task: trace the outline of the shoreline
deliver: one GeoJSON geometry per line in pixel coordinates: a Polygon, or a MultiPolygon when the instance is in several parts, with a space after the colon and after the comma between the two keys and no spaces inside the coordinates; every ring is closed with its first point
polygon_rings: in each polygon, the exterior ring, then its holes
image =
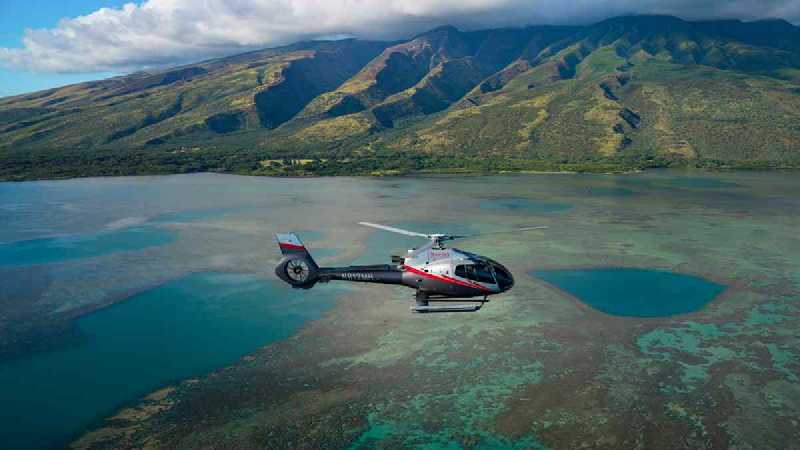
{"type": "Polygon", "coordinates": [[[429,176],[452,176],[456,175],[473,176],[523,175],[629,175],[664,170],[692,172],[719,173],[744,172],[751,173],[771,173],[800,172],[800,167],[787,166],[762,168],[746,167],[652,167],[615,170],[546,170],[526,169],[508,170],[510,169],[485,170],[461,168],[443,169],[432,169],[405,172],[390,170],[366,173],[344,174],[323,174],[305,173],[275,174],[228,172],[224,171],[168,172],[99,175],[93,174],[60,177],[0,178],[0,183],[13,183],[59,181],[139,177],[161,177],[165,176],[203,174],[231,175],[250,177],[301,179],[342,178],[409,178],[429,176]]]}

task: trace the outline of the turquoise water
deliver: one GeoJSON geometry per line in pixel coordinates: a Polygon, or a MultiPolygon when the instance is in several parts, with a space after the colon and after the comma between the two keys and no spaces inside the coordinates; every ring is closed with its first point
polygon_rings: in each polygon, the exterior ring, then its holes
{"type": "Polygon", "coordinates": [[[663,317],[694,312],[702,309],[724,291],[725,286],[711,282],[700,277],[657,270],[620,268],[602,268],[598,269],[550,270],[534,271],[530,274],[545,281],[565,291],[590,306],[609,315],[640,317],[663,317]]]}
{"type": "Polygon", "coordinates": [[[595,196],[608,197],[628,197],[636,194],[636,192],[630,189],[619,187],[601,187],[593,187],[585,189],[580,193],[584,193],[595,196]]]}
{"type": "Polygon", "coordinates": [[[683,176],[676,176],[669,179],[668,184],[675,187],[702,189],[721,189],[741,187],[739,184],[728,181],[715,178],[692,176],[693,177],[683,176]]]}
{"type": "Polygon", "coordinates": [[[177,238],[177,234],[169,230],[146,226],[141,226],[114,230],[110,230],[70,236],[34,239],[0,244],[0,266],[18,266],[59,262],[68,260],[100,256],[123,251],[141,250],[146,248],[163,245],[173,241],[177,238]]]}
{"type": "Polygon", "coordinates": [[[288,337],[308,320],[318,318],[331,304],[331,287],[323,287],[297,295],[293,290],[249,275],[210,273],[191,274],[137,295],[121,303],[78,319],[77,324],[83,337],[80,344],[61,350],[13,361],[0,366],[0,397],[4,406],[0,409],[0,447],[12,449],[42,448],[62,445],[80,431],[130,401],[157,389],[169,380],[179,380],[236,362],[242,355],[252,352],[267,343],[288,337]]]}
{"type": "Polygon", "coordinates": [[[513,198],[507,198],[493,199],[489,201],[482,202],[480,206],[482,209],[495,210],[505,210],[517,212],[536,213],[551,213],[562,212],[571,209],[570,204],[545,202],[524,198],[511,197],[513,198]]]}
{"type": "Polygon", "coordinates": [[[19,266],[52,263],[76,259],[101,256],[127,251],[134,251],[167,244],[177,239],[177,232],[155,226],[171,223],[182,223],[209,220],[245,210],[241,208],[192,209],[162,214],[152,219],[135,225],[101,230],[102,231],[63,236],[41,238],[4,243],[0,243],[0,266],[19,266]]]}
{"type": "Polygon", "coordinates": [[[681,188],[702,190],[707,189],[726,189],[743,187],[741,184],[715,177],[693,175],[695,176],[665,176],[643,177],[627,177],[622,179],[622,182],[629,185],[657,189],[681,188]]]}
{"type": "Polygon", "coordinates": [[[197,209],[178,211],[162,214],[154,218],[149,222],[157,224],[180,222],[189,222],[200,221],[222,217],[238,212],[244,211],[248,208],[240,207],[235,208],[223,208],[201,209],[197,209]]]}

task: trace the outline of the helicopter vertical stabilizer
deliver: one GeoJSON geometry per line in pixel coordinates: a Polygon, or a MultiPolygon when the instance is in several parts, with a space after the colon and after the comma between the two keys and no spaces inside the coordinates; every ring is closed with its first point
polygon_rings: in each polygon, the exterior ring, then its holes
{"type": "Polygon", "coordinates": [[[295,234],[291,233],[277,233],[275,236],[282,254],[285,256],[301,254],[310,256],[305,246],[295,234]]]}
{"type": "Polygon", "coordinates": [[[309,288],[315,284],[318,278],[319,270],[318,266],[300,239],[294,233],[277,233],[275,237],[281,252],[284,257],[276,269],[276,275],[294,287],[309,288]]]}

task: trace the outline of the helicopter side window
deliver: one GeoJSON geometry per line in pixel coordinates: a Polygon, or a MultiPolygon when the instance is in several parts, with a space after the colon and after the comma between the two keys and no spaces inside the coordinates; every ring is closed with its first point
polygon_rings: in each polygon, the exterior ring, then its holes
{"type": "Polygon", "coordinates": [[[484,264],[476,264],[472,265],[460,265],[456,267],[455,274],[460,277],[483,283],[495,284],[495,280],[488,266],[484,264]]]}
{"type": "Polygon", "coordinates": [[[484,264],[478,264],[474,265],[475,277],[474,279],[480,282],[485,283],[494,284],[495,280],[490,268],[484,264]]]}

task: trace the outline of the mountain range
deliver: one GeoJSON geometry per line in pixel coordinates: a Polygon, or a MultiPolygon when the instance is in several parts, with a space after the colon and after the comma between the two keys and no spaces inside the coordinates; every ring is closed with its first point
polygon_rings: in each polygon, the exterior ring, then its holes
{"type": "Polygon", "coordinates": [[[390,42],[354,40],[312,41],[237,55],[169,69],[150,71],[0,99],[0,178],[9,179],[210,171],[279,175],[391,173],[431,170],[605,170],[673,166],[752,167],[800,167],[800,28],[780,19],[749,22],[730,20],[692,22],[669,16],[624,16],[585,26],[543,26],[465,31],[446,25],[406,40],[390,42]]]}

